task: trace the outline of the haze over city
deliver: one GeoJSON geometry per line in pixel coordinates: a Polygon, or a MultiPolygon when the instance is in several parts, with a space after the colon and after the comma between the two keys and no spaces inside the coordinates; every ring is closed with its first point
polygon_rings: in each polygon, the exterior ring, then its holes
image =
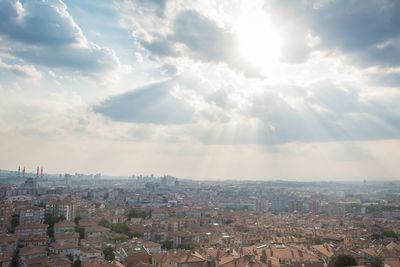
{"type": "Polygon", "coordinates": [[[400,6],[398,1],[369,0],[361,1],[334,0],[298,1],[195,1],[179,0],[157,1],[30,1],[0,0],[0,168],[16,171],[19,165],[34,173],[37,166],[44,166],[47,173],[101,173],[105,175],[128,176],[135,174],[171,175],[186,178],[221,179],[356,180],[373,179],[398,179],[400,175],[400,90],[400,6]]]}

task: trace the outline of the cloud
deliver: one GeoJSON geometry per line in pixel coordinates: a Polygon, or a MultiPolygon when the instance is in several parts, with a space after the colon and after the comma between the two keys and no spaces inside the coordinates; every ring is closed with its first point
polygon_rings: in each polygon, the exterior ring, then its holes
{"type": "Polygon", "coordinates": [[[307,1],[299,1],[295,3],[291,1],[280,1],[270,0],[265,6],[266,11],[271,13],[277,25],[282,29],[289,47],[295,46],[294,51],[300,50],[295,54],[299,57],[306,56],[312,51],[321,50],[333,51],[338,50],[351,57],[353,64],[364,66],[380,66],[384,67],[399,66],[400,48],[400,19],[398,15],[400,11],[400,2],[393,0],[359,0],[353,1],[339,0],[311,2],[307,1]],[[311,45],[307,45],[314,39],[319,41],[311,45]]]}
{"type": "Polygon", "coordinates": [[[102,102],[98,105],[93,107],[94,111],[107,117],[114,121],[123,122],[157,124],[184,124],[190,122],[192,116],[194,112],[193,108],[184,101],[173,95],[174,83],[170,81],[166,81],[143,87],[120,95],[112,96],[102,102]]]}
{"type": "Polygon", "coordinates": [[[153,3],[146,4],[141,1],[135,1],[131,2],[123,2],[119,8],[121,11],[121,16],[127,21],[125,26],[129,28],[133,28],[133,35],[138,45],[149,53],[149,58],[155,61],[162,61],[168,58],[174,58],[178,60],[184,58],[188,58],[197,61],[219,64],[224,64],[233,70],[237,72],[253,78],[262,78],[260,72],[245,60],[241,56],[237,37],[233,34],[231,29],[223,27],[213,19],[204,15],[200,8],[196,9],[189,9],[190,6],[197,6],[178,2],[170,1],[161,5],[156,5],[153,3]],[[129,14],[126,10],[130,10],[129,14]]]}
{"type": "Polygon", "coordinates": [[[4,0],[0,2],[0,35],[7,44],[11,48],[8,52],[11,56],[15,56],[21,60],[51,68],[59,68],[65,70],[76,72],[80,75],[99,78],[111,73],[119,68],[120,63],[114,52],[110,49],[104,48],[87,41],[81,30],[70,15],[65,4],[61,1],[27,1],[22,3],[14,0],[4,0]]]}
{"type": "Polygon", "coordinates": [[[36,70],[36,68],[32,65],[26,65],[8,64],[3,62],[0,57],[0,68],[6,69],[18,76],[35,81],[37,81],[41,80],[42,76],[40,72],[36,70]]]}
{"type": "Polygon", "coordinates": [[[260,74],[248,64],[240,57],[239,46],[236,36],[217,26],[216,22],[209,19],[194,10],[188,10],[180,13],[175,19],[173,25],[174,34],[167,38],[173,42],[182,44],[188,49],[188,53],[190,57],[201,60],[205,62],[210,62],[225,63],[231,68],[250,76],[260,77],[260,74]]]}
{"type": "Polygon", "coordinates": [[[392,95],[393,99],[389,100],[384,97],[377,99],[363,99],[359,93],[359,89],[352,89],[342,88],[327,82],[313,85],[309,90],[311,95],[306,97],[300,102],[293,104],[276,94],[270,92],[266,92],[253,96],[252,103],[248,114],[261,120],[260,134],[262,143],[279,144],[291,142],[310,142],[375,140],[395,138],[400,135],[400,109],[394,106],[394,102],[400,98],[398,94],[392,95]]]}

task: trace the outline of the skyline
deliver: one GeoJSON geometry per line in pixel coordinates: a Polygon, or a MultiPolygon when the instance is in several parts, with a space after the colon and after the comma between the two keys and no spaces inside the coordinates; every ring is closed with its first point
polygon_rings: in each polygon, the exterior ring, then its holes
{"type": "Polygon", "coordinates": [[[49,173],[103,173],[107,175],[126,176],[140,173],[206,179],[322,179],[342,180],[350,177],[399,179],[400,175],[400,90],[400,17],[400,2],[387,0],[349,1],[340,0],[300,1],[194,1],[179,0],[157,1],[24,1],[0,0],[0,148],[0,168],[12,170],[19,166],[44,166],[49,173]]]}

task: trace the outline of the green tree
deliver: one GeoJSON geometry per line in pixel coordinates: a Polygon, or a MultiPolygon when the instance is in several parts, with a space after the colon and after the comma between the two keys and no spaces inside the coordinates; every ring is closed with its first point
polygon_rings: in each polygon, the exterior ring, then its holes
{"type": "Polygon", "coordinates": [[[112,226],[112,230],[117,233],[128,235],[129,235],[130,230],[128,226],[126,224],[120,223],[118,223],[112,226]]]}
{"type": "Polygon", "coordinates": [[[315,245],[321,245],[322,243],[322,242],[321,238],[312,238],[312,243],[315,245]]]}
{"type": "Polygon", "coordinates": [[[125,235],[123,234],[119,234],[121,235],[116,236],[115,240],[118,241],[124,242],[129,238],[125,235]]]}
{"type": "Polygon", "coordinates": [[[139,232],[133,232],[132,237],[134,237],[138,238],[142,237],[142,234],[139,232]]]}
{"type": "Polygon", "coordinates": [[[382,257],[378,256],[375,257],[374,256],[371,262],[371,267],[382,267],[383,265],[383,261],[382,257]]]}
{"type": "Polygon", "coordinates": [[[115,257],[114,252],[114,248],[110,246],[106,246],[103,251],[104,257],[104,259],[109,261],[113,261],[115,257]]]}
{"type": "Polygon", "coordinates": [[[138,211],[132,208],[133,209],[130,209],[128,213],[128,217],[129,219],[134,218],[141,218],[145,219],[147,216],[146,212],[144,211],[138,211]]]}
{"type": "Polygon", "coordinates": [[[387,229],[383,231],[382,234],[383,237],[392,237],[397,239],[398,237],[398,235],[391,229],[387,229]]]}
{"type": "Polygon", "coordinates": [[[111,224],[108,220],[103,217],[99,222],[98,225],[101,226],[108,228],[112,229],[111,228],[111,224]]]}
{"type": "Polygon", "coordinates": [[[81,263],[80,259],[78,259],[72,263],[71,266],[72,267],[81,267],[81,263]]]}
{"type": "Polygon", "coordinates": [[[373,240],[377,240],[383,237],[381,235],[377,233],[373,233],[371,236],[372,241],[373,240]]]}
{"type": "Polygon", "coordinates": [[[358,265],[357,261],[356,260],[352,255],[346,254],[341,254],[339,255],[338,255],[335,261],[335,267],[339,267],[354,266],[358,265]]]}
{"type": "Polygon", "coordinates": [[[161,248],[164,249],[172,249],[173,247],[173,242],[170,240],[165,240],[162,244],[161,248]]]}
{"type": "Polygon", "coordinates": [[[48,215],[46,215],[44,219],[44,224],[48,224],[48,227],[47,232],[48,236],[52,239],[54,238],[54,225],[59,222],[65,220],[65,217],[55,217],[48,215]]]}
{"type": "Polygon", "coordinates": [[[84,228],[77,226],[75,226],[75,232],[78,232],[79,233],[79,237],[80,239],[84,239],[84,228]]]}
{"type": "Polygon", "coordinates": [[[76,216],[74,220],[75,224],[77,224],[78,225],[80,220],[83,219],[81,217],[77,216],[76,216]]]}

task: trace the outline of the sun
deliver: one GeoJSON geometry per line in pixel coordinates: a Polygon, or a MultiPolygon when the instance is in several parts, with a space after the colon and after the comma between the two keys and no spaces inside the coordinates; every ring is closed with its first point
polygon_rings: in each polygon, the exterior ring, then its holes
{"type": "Polygon", "coordinates": [[[260,68],[266,68],[270,67],[277,62],[280,56],[282,40],[276,28],[271,25],[269,15],[262,11],[254,11],[243,15],[239,19],[235,31],[238,37],[240,53],[250,64],[260,68]]]}

